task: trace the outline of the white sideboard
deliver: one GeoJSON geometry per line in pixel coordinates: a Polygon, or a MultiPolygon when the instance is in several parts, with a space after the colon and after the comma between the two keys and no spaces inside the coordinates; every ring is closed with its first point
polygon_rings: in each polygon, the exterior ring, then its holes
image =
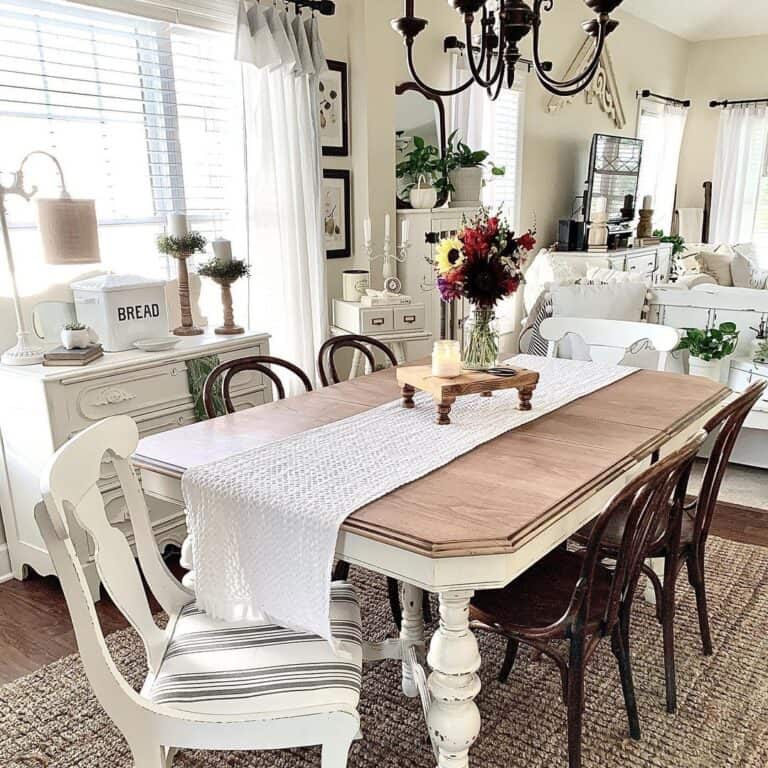
{"type": "MultiPolygon", "coordinates": [[[[107,416],[127,414],[136,420],[141,436],[161,432],[196,421],[187,375],[187,360],[213,355],[225,360],[259,354],[269,354],[269,335],[249,333],[235,337],[207,335],[182,339],[175,349],[158,353],[130,352],[109,353],[86,367],[0,367],[0,449],[0,504],[7,537],[13,575],[22,580],[29,566],[42,575],[53,574],[53,568],[33,517],[35,506],[41,502],[39,489],[40,473],[52,453],[75,434],[107,416]]],[[[171,543],[180,546],[186,535],[184,512],[177,504],[148,498],[149,511],[161,550],[171,543]]],[[[125,504],[111,465],[104,465],[100,484],[109,520],[133,542],[125,504]]],[[[233,401],[237,408],[245,408],[271,401],[272,393],[260,374],[249,372],[240,375],[233,384],[233,401]]],[[[99,579],[93,560],[92,544],[84,534],[73,537],[93,595],[98,599],[99,579]]]]}
{"type": "Polygon", "coordinates": [[[654,283],[668,283],[672,270],[672,254],[673,246],[669,243],[661,243],[657,245],[631,248],[602,252],[571,252],[559,251],[555,252],[558,257],[572,257],[581,261],[585,259],[605,259],[609,262],[612,269],[637,273],[651,278],[654,283]]]}

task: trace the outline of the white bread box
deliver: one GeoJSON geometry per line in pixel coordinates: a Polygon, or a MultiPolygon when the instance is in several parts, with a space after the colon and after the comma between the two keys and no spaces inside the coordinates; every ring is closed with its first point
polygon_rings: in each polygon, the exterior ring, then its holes
{"type": "Polygon", "coordinates": [[[98,335],[104,350],[108,352],[116,352],[132,349],[134,342],[141,339],[166,337],[169,333],[168,313],[165,296],[165,281],[132,275],[106,274],[80,281],[71,284],[78,321],[91,327],[98,335]]]}

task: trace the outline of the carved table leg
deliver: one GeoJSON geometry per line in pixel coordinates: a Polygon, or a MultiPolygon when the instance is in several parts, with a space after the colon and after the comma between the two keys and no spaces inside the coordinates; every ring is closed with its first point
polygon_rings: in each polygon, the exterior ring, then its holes
{"type": "Polygon", "coordinates": [[[469,627],[469,603],[473,591],[440,593],[440,624],[430,643],[428,662],[432,670],[428,683],[431,699],[428,721],[429,732],[438,752],[438,768],[469,768],[469,750],[478,737],[480,729],[480,713],[474,701],[480,690],[480,679],[477,673],[481,663],[477,641],[469,627]]]}
{"type": "Polygon", "coordinates": [[[536,387],[535,386],[523,387],[518,390],[519,402],[518,409],[522,411],[529,411],[532,409],[531,402],[534,391],[536,387]]]}
{"type": "Polygon", "coordinates": [[[437,410],[438,414],[436,422],[440,425],[446,425],[450,424],[450,414],[452,406],[456,398],[449,395],[437,404],[437,410]]]}
{"type": "Polygon", "coordinates": [[[414,649],[417,659],[423,656],[425,641],[425,633],[423,613],[423,605],[424,595],[422,590],[409,584],[401,582],[401,595],[402,617],[400,636],[403,654],[402,663],[402,688],[404,695],[410,698],[414,698],[419,695],[409,652],[410,647],[414,649]]]}
{"type": "Polygon", "coordinates": [[[415,407],[414,399],[415,389],[412,385],[404,384],[401,389],[401,391],[403,402],[403,407],[407,409],[411,409],[415,407]]]}

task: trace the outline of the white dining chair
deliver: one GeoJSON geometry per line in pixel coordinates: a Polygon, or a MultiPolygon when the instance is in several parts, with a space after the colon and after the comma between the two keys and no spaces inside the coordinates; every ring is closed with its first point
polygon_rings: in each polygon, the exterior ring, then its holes
{"type": "Polygon", "coordinates": [[[680,333],[677,329],[661,325],[648,323],[590,318],[555,317],[545,319],[540,325],[540,334],[548,343],[548,357],[557,357],[560,342],[571,333],[581,338],[588,349],[590,357],[594,362],[616,365],[629,353],[638,351],[637,346],[645,340],[658,354],[658,371],[665,371],[668,353],[677,348],[680,338],[680,333]]]}
{"type": "Polygon", "coordinates": [[[167,568],[154,539],[141,489],[129,460],[138,444],[138,430],[132,419],[120,415],[98,423],[73,438],[53,456],[40,482],[45,505],[39,505],[35,516],[64,590],[85,671],[97,698],[129,744],[136,768],[169,768],[177,749],[263,750],[322,745],[322,768],[345,768],[351,742],[359,736],[358,704],[361,680],[362,649],[360,611],[354,588],[341,581],[333,583],[331,593],[331,628],[341,650],[338,655],[326,641],[304,632],[288,630],[265,621],[226,623],[213,621],[194,604],[194,595],[180,585],[167,568]],[[72,542],[72,527],[79,525],[94,541],[96,566],[109,595],[142,639],[150,674],[138,693],[119,672],[110,655],[78,556],[72,542]],[[124,534],[109,523],[98,484],[105,460],[113,463],[128,507],[141,568],[151,590],[169,617],[166,630],[160,629],[153,618],[134,556],[124,534]]]}

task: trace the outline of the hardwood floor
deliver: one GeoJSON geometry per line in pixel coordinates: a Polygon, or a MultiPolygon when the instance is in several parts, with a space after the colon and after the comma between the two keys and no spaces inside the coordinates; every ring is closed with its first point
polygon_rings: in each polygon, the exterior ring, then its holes
{"type": "MultiPolygon", "coordinates": [[[[34,576],[24,582],[10,581],[0,585],[0,684],[6,683],[76,651],[76,643],[68,611],[56,578],[34,576]]],[[[713,524],[713,535],[745,543],[768,547],[768,512],[731,504],[719,504],[713,524]]],[[[96,607],[105,634],[127,627],[127,622],[106,596],[96,607]]],[[[168,560],[172,570],[178,575],[182,572],[177,558],[173,557],[168,560]]],[[[153,602],[153,611],[159,610],[159,606],[153,602]]]]}

